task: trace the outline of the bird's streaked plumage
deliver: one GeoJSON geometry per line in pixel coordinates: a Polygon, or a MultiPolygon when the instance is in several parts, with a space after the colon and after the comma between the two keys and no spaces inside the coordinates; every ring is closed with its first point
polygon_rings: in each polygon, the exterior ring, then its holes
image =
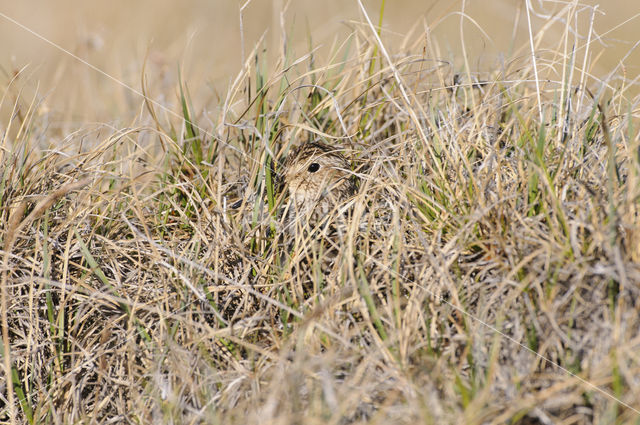
{"type": "Polygon", "coordinates": [[[349,161],[337,149],[318,142],[308,142],[294,149],[288,156],[283,168],[282,179],[289,195],[289,201],[288,210],[285,222],[289,228],[295,226],[306,225],[313,226],[331,213],[355,193],[356,188],[349,161]]]}

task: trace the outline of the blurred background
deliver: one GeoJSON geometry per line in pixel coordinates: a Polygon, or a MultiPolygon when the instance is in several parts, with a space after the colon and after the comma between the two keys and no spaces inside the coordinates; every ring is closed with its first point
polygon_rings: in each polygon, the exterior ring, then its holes
{"type": "MultiPolygon", "coordinates": [[[[242,63],[257,45],[264,47],[270,65],[281,55],[283,29],[293,56],[298,58],[318,46],[317,65],[327,60],[334,43],[341,44],[353,30],[368,31],[357,0],[253,0],[149,0],[100,2],[81,0],[26,0],[18,1],[0,0],[0,77],[5,94],[22,90],[22,95],[37,93],[45,111],[56,111],[70,121],[116,121],[124,108],[140,108],[141,100],[126,89],[38,37],[36,33],[136,89],[140,89],[143,64],[147,57],[146,75],[152,86],[164,80],[174,93],[153,92],[158,100],[175,102],[174,96],[178,69],[189,86],[194,102],[205,102],[212,107],[223,100],[227,89],[242,67],[242,63]]],[[[497,69],[505,61],[530,55],[525,0],[441,0],[387,0],[383,20],[382,40],[392,53],[421,53],[415,46],[426,46],[425,33],[429,33],[441,50],[426,55],[451,61],[457,69],[462,69],[465,52],[471,71],[480,73],[497,69]]],[[[640,53],[636,44],[640,39],[640,1],[608,0],[595,9],[596,1],[582,0],[569,17],[571,27],[579,31],[570,35],[570,42],[578,44],[576,59],[581,63],[589,27],[592,21],[594,30],[588,58],[590,75],[601,79],[613,70],[632,81],[639,75],[640,53]]],[[[563,10],[564,2],[532,0],[531,21],[534,33],[545,32],[536,50],[541,51],[548,47],[560,52],[568,16],[563,10]]],[[[361,0],[374,25],[379,21],[381,0],[361,0]]],[[[3,109],[14,102],[9,98],[3,101],[3,109]]]]}

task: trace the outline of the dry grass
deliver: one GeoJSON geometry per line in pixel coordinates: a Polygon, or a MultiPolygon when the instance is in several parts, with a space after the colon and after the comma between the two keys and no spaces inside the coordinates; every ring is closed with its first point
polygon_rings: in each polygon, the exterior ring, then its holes
{"type": "MultiPolygon", "coordinates": [[[[275,72],[264,70],[255,51],[230,89],[218,118],[196,111],[180,83],[181,118],[150,102],[129,128],[87,127],[50,146],[47,122],[35,102],[18,98],[15,113],[1,118],[8,126],[0,158],[0,236],[2,240],[2,298],[3,358],[14,379],[1,382],[2,421],[41,423],[394,423],[537,424],[638,423],[640,419],[640,161],[638,99],[627,98],[627,83],[614,73],[608,81],[594,82],[566,47],[538,55],[538,85],[527,52],[491,75],[475,76],[467,68],[458,74],[446,63],[424,53],[424,36],[389,57],[367,24],[361,24],[327,64],[314,63],[311,56],[283,57],[275,72]],[[277,180],[288,151],[309,137],[342,148],[358,180],[358,193],[328,220],[347,214],[347,227],[327,238],[312,232],[284,233],[282,220],[287,197],[277,180]],[[328,271],[327,255],[337,267],[328,271]]],[[[430,39],[425,51],[438,51],[430,39]]]]}

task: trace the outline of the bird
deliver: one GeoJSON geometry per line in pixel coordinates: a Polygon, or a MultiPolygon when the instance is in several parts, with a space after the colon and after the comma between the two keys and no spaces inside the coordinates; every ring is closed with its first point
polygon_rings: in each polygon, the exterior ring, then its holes
{"type": "Polygon", "coordinates": [[[338,148],[316,141],[305,143],[293,149],[284,162],[281,177],[284,187],[288,190],[289,200],[285,208],[284,219],[285,229],[292,234],[297,229],[313,229],[320,224],[328,222],[327,218],[355,194],[357,189],[355,177],[349,162],[338,148]]]}
{"type": "Polygon", "coordinates": [[[346,230],[351,220],[352,201],[357,191],[357,179],[349,161],[343,154],[343,149],[316,141],[308,141],[292,149],[283,164],[279,179],[282,193],[286,199],[281,215],[283,248],[282,252],[283,264],[288,264],[290,274],[294,288],[293,293],[305,300],[309,294],[317,293],[318,284],[336,283],[340,274],[339,270],[343,264],[346,230]]]}
{"type": "MultiPolygon", "coordinates": [[[[336,260],[341,237],[349,220],[347,201],[356,193],[357,186],[350,162],[343,154],[341,148],[315,141],[309,141],[291,149],[285,159],[281,161],[275,180],[276,197],[281,203],[275,214],[279,217],[276,234],[271,235],[271,226],[264,223],[250,236],[258,241],[264,231],[271,243],[264,245],[268,251],[252,256],[250,246],[242,246],[248,237],[232,242],[232,231],[221,219],[212,229],[217,228],[219,235],[226,236],[227,243],[220,247],[215,269],[220,271],[222,277],[213,288],[220,296],[217,307],[224,317],[232,322],[247,314],[253,309],[248,306],[261,303],[242,289],[242,285],[261,286],[264,277],[261,273],[255,274],[251,270],[261,268],[269,261],[291,266],[289,276],[297,275],[307,282],[313,280],[311,263],[319,264],[325,279],[336,274],[336,260]],[[312,259],[319,257],[321,261],[317,263],[312,259]],[[230,285],[234,280],[238,284],[230,285]]],[[[247,197],[249,206],[239,209],[244,203],[236,202],[231,208],[242,214],[253,211],[251,204],[260,197],[247,197]]],[[[235,222],[249,222],[246,217],[235,222]]],[[[261,201],[266,205],[266,200],[261,201]]]]}

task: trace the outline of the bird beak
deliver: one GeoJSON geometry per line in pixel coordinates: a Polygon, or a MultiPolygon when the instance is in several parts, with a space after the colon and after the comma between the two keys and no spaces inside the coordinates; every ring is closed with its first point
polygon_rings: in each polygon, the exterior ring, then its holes
{"type": "Polygon", "coordinates": [[[235,210],[240,208],[241,207],[243,203],[243,199],[241,197],[239,200],[235,202],[231,205],[230,204],[230,209],[231,209],[235,210]]]}

